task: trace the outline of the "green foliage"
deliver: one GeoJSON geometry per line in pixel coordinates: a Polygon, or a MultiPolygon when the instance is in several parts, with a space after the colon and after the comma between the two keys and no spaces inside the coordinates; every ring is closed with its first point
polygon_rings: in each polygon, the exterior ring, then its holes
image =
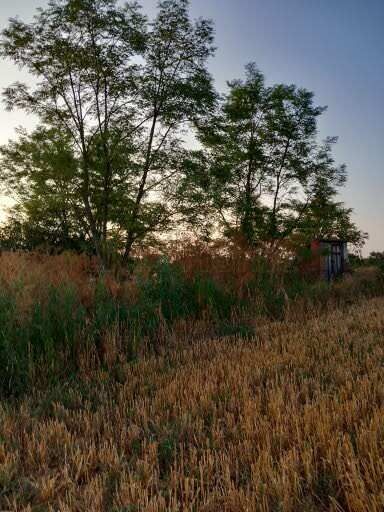
{"type": "Polygon", "coordinates": [[[284,313],[285,302],[286,300],[285,289],[281,280],[281,275],[272,272],[268,262],[263,258],[256,258],[254,262],[254,267],[253,278],[249,285],[252,295],[259,297],[259,313],[266,315],[274,319],[281,319],[284,313]]]}
{"type": "Polygon", "coordinates": [[[76,336],[81,330],[85,322],[85,314],[84,309],[80,303],[75,290],[71,287],[55,288],[50,286],[46,300],[42,303],[36,302],[33,306],[30,322],[28,327],[30,348],[32,352],[33,357],[38,359],[42,356],[50,361],[54,359],[54,355],[59,351],[73,353],[75,348],[76,336]]]}
{"type": "MultiPolygon", "coordinates": [[[[3,370],[1,375],[0,390],[6,394],[16,394],[26,389],[30,380],[43,369],[42,374],[48,379],[55,379],[77,369],[77,352],[93,346],[100,353],[102,340],[107,333],[114,329],[130,339],[124,346],[127,358],[135,357],[136,344],[145,337],[151,344],[157,341],[161,328],[169,329],[179,320],[209,319],[218,335],[235,335],[250,336],[253,330],[244,323],[233,323],[232,312],[244,310],[251,305],[236,298],[235,293],[224,289],[208,277],[198,275],[188,279],[178,266],[164,259],[157,263],[149,277],[138,282],[139,295],[133,303],[113,297],[101,280],[97,283],[94,301],[91,307],[84,308],[73,286],[66,286],[58,288],[51,286],[34,302],[30,310],[20,315],[18,302],[24,285],[20,283],[10,288],[2,286],[0,298],[0,360],[3,370]]],[[[280,304],[280,298],[276,298],[276,287],[267,271],[261,273],[259,265],[254,285],[255,293],[262,294],[265,305],[263,311],[276,318],[282,313],[284,304],[280,304]]]]}
{"type": "Polygon", "coordinates": [[[101,279],[96,285],[95,296],[92,306],[87,309],[82,305],[74,287],[68,286],[58,288],[51,286],[33,303],[31,309],[23,315],[19,315],[19,307],[20,293],[23,289],[23,284],[19,283],[11,288],[1,286],[0,305],[0,361],[2,369],[0,391],[6,394],[16,394],[25,389],[35,372],[39,372],[39,368],[44,368],[43,374],[54,379],[64,373],[77,370],[77,352],[94,346],[99,354],[103,337],[116,328],[118,334],[124,332],[133,339],[124,345],[128,357],[135,357],[135,347],[131,346],[144,336],[154,342],[162,324],[171,327],[176,320],[200,317],[209,307],[211,314],[221,316],[229,314],[230,299],[210,282],[199,279],[190,283],[177,267],[164,260],[155,267],[151,276],[139,284],[140,293],[136,301],[130,305],[113,297],[101,279]]]}
{"type": "Polygon", "coordinates": [[[111,295],[106,287],[104,282],[101,280],[97,283],[94,303],[94,307],[92,313],[94,331],[96,336],[100,336],[104,331],[121,320],[125,320],[124,308],[119,305],[115,298],[111,295]]]}
{"type": "Polygon", "coordinates": [[[229,293],[221,289],[209,278],[197,275],[191,280],[187,279],[178,266],[170,263],[167,259],[162,259],[155,267],[151,276],[145,281],[140,283],[140,295],[138,301],[129,309],[129,317],[135,324],[136,328],[142,335],[153,336],[156,332],[161,322],[170,327],[175,320],[201,318],[203,314],[208,314],[212,319],[229,318],[232,309],[236,304],[235,298],[229,293]]]}
{"type": "Polygon", "coordinates": [[[31,250],[40,247],[85,250],[87,236],[83,226],[78,217],[78,212],[81,207],[81,201],[78,195],[79,185],[79,164],[76,160],[70,138],[65,131],[52,128],[39,127],[30,134],[19,128],[18,139],[1,148],[1,164],[0,177],[4,191],[17,199],[16,204],[10,209],[8,222],[1,232],[2,246],[6,247],[31,250]]]}
{"type": "Polygon", "coordinates": [[[31,135],[20,129],[17,140],[2,148],[1,175],[4,187],[17,201],[9,221],[0,234],[3,246],[30,249],[38,246],[93,251],[98,255],[104,268],[122,260],[124,265],[130,264],[133,247],[159,242],[158,235],[187,224],[207,239],[220,228],[225,235],[239,237],[251,247],[290,237],[303,246],[312,238],[338,236],[360,247],[366,237],[351,221],[352,211],[335,200],[336,192],[346,181],[345,166],[337,166],[331,154],[336,138],[328,138],[322,145],[317,142],[317,120],[325,109],[314,104],[314,93],[293,85],[279,84],[267,86],[263,75],[253,63],[247,65],[245,79],[229,81],[227,94],[220,100],[207,69],[207,61],[214,52],[212,23],[206,19],[191,20],[188,0],[164,0],[159,2],[156,16],[150,23],[136,3],[121,6],[114,0],[53,0],[28,24],[14,18],[4,31],[0,47],[1,54],[37,78],[35,87],[16,82],[5,90],[4,99],[8,109],[18,108],[38,116],[42,124],[31,135]],[[180,135],[194,126],[202,150],[188,151],[180,135]]]}
{"type": "MultiPolygon", "coordinates": [[[[302,245],[317,237],[338,236],[357,245],[362,243],[365,237],[350,220],[351,210],[334,201],[337,189],[345,183],[346,175],[345,166],[336,166],[330,151],[337,138],[327,138],[323,144],[317,143],[317,119],[326,109],[315,105],[313,93],[292,85],[278,84],[267,88],[263,74],[253,64],[246,66],[246,79],[229,82],[229,91],[223,99],[216,112],[197,122],[197,131],[203,150],[190,153],[190,158],[186,165],[190,172],[188,184],[191,189],[198,184],[210,208],[204,210],[217,221],[227,235],[240,234],[249,246],[291,237],[300,238],[302,245]]],[[[201,202],[201,198],[195,194],[196,199],[201,202]]]]}
{"type": "Polygon", "coordinates": [[[177,318],[185,317],[189,315],[193,316],[196,311],[197,305],[192,293],[191,285],[187,282],[182,273],[177,267],[173,266],[164,258],[155,267],[149,279],[141,285],[141,292],[139,301],[139,305],[147,305],[153,312],[158,311],[158,317],[162,317],[168,323],[177,318]]]}
{"type": "Polygon", "coordinates": [[[111,248],[122,253],[127,264],[133,246],[151,238],[169,226],[173,218],[186,208],[184,202],[175,195],[181,171],[180,166],[185,151],[179,138],[180,127],[207,112],[216,100],[206,63],[213,50],[213,30],[210,21],[200,19],[194,22],[190,19],[188,2],[184,0],[167,0],[159,2],[157,15],[152,23],[143,15],[137,2],[121,6],[114,0],[52,0],[45,9],[41,9],[30,25],[14,18],[4,31],[0,49],[1,55],[23,68],[37,79],[33,88],[21,83],[12,84],[3,95],[8,109],[18,108],[38,116],[42,124],[31,136],[20,132],[18,141],[3,148],[3,166],[8,186],[19,201],[22,219],[33,232],[32,243],[37,244],[36,239],[62,246],[78,239],[88,243],[107,266],[111,248]],[[45,233],[38,229],[46,225],[45,233]]]}

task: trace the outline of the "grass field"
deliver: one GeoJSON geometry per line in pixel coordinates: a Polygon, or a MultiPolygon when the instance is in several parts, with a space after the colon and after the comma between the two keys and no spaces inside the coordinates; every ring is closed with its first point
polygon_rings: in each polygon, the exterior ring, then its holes
{"type": "Polygon", "coordinates": [[[112,511],[116,512],[161,511],[335,511],[372,512],[384,510],[384,297],[362,299],[347,307],[328,308],[328,312],[287,315],[286,320],[263,322],[252,339],[224,338],[187,344],[182,342],[155,355],[148,355],[133,363],[123,363],[111,371],[95,370],[62,385],[31,393],[17,402],[4,402],[0,409],[0,510],[24,511],[112,511]]]}

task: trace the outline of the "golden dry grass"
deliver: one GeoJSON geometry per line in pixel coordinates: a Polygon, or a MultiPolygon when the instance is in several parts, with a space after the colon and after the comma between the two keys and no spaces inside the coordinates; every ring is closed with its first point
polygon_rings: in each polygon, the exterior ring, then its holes
{"type": "Polygon", "coordinates": [[[384,511],[384,298],[375,298],[323,315],[314,314],[301,322],[290,320],[263,325],[254,340],[245,341],[228,338],[184,345],[119,368],[113,375],[99,371],[85,382],[77,381],[64,387],[28,397],[18,404],[3,404],[0,409],[0,510],[21,511],[154,511],[230,511],[384,511]]]}

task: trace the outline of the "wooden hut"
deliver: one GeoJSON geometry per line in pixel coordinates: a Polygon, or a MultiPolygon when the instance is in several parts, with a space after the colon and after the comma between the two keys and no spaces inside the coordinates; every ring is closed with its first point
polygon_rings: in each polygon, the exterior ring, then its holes
{"type": "Polygon", "coordinates": [[[308,277],[330,281],[343,274],[349,268],[348,259],[347,241],[336,239],[316,239],[307,247],[308,252],[304,251],[298,259],[300,272],[304,275],[308,277]]]}
{"type": "Polygon", "coordinates": [[[312,241],[311,246],[311,269],[314,274],[325,280],[330,281],[343,274],[348,268],[348,256],[347,241],[336,239],[320,239],[312,241]]]}

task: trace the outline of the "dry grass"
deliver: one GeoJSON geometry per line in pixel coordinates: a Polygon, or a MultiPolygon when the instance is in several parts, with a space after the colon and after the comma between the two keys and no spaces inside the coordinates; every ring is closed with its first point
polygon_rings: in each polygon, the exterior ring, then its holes
{"type": "Polygon", "coordinates": [[[94,288],[91,277],[96,274],[97,268],[96,260],[85,255],[78,255],[67,253],[52,256],[38,253],[4,252],[0,254],[0,281],[2,286],[17,288],[18,292],[18,305],[21,310],[28,310],[36,299],[44,294],[49,286],[60,287],[69,283],[74,286],[84,304],[91,304],[94,294],[94,288]]]}
{"type": "Polygon", "coordinates": [[[374,298],[353,305],[346,311],[336,310],[322,316],[314,314],[299,322],[289,321],[264,324],[254,340],[221,339],[179,347],[119,368],[112,375],[100,371],[81,381],[25,399],[19,404],[4,404],[0,409],[0,510],[24,511],[154,511],[234,511],[384,511],[384,298],[374,298]]]}

